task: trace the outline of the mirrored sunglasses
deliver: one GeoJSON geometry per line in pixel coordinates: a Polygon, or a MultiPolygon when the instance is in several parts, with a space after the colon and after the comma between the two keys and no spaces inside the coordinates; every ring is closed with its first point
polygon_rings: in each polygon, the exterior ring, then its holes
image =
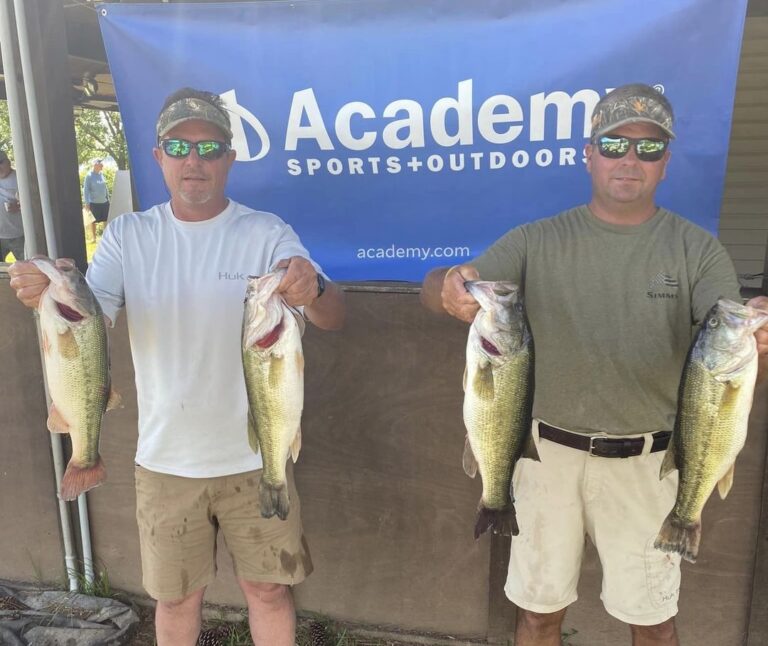
{"type": "Polygon", "coordinates": [[[183,139],[167,139],[160,141],[159,145],[168,156],[175,158],[185,158],[190,154],[193,147],[195,148],[198,156],[203,160],[212,161],[221,158],[230,148],[228,144],[220,141],[212,140],[193,142],[183,139]]]}
{"type": "Polygon", "coordinates": [[[661,160],[668,146],[668,140],[653,138],[632,138],[621,136],[604,135],[598,138],[596,142],[599,153],[606,158],[616,159],[624,157],[629,151],[632,146],[634,146],[636,155],[639,160],[646,162],[655,162],[661,160]]]}

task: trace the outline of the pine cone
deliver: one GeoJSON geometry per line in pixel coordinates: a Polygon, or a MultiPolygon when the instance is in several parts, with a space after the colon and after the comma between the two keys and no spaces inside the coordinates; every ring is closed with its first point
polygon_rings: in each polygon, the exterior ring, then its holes
{"type": "Polygon", "coordinates": [[[212,628],[203,630],[198,637],[198,646],[222,646],[225,640],[233,631],[232,626],[224,625],[223,625],[212,628]]]}
{"type": "Polygon", "coordinates": [[[310,625],[309,630],[311,646],[327,646],[327,637],[325,625],[314,620],[310,625]]]}

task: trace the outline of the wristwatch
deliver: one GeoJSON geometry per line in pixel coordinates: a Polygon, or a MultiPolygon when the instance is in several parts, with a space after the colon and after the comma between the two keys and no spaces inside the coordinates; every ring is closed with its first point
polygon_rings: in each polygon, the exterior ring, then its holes
{"type": "Polygon", "coordinates": [[[324,277],[321,273],[317,273],[317,297],[319,298],[324,292],[326,288],[326,282],[324,277]]]}

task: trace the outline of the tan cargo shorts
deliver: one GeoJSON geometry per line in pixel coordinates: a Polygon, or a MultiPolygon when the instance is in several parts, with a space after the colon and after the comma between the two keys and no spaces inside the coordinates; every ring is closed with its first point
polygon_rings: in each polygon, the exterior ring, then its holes
{"type": "Polygon", "coordinates": [[[144,587],[152,598],[163,601],[180,599],[212,582],[216,574],[216,533],[221,530],[227,550],[232,558],[236,576],[247,581],[264,583],[297,584],[312,572],[313,567],[307,543],[304,538],[300,514],[300,504],[290,466],[288,470],[288,481],[291,509],[285,522],[276,517],[265,519],[261,517],[258,493],[261,470],[213,478],[188,478],[154,472],[136,465],[135,472],[138,523],[144,587]]]}
{"type": "Polygon", "coordinates": [[[519,607],[534,612],[551,614],[575,602],[586,536],[590,537],[598,552],[603,572],[601,599],[607,612],[623,622],[638,625],[656,625],[676,615],[680,583],[680,556],[654,549],[655,538],[676,499],[678,476],[675,470],[660,482],[659,473],[665,451],[624,458],[593,457],[584,451],[567,447],[538,437],[538,422],[534,420],[533,431],[541,462],[523,459],[518,462],[513,479],[514,495],[520,534],[512,538],[510,562],[505,591],[509,599],[519,607]]]}

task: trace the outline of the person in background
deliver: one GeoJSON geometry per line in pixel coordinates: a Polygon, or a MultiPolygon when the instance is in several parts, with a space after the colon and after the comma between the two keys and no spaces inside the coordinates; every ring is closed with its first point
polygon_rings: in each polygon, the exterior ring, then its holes
{"type": "Polygon", "coordinates": [[[4,262],[9,253],[13,253],[14,259],[19,260],[24,260],[24,234],[20,204],[18,198],[18,188],[16,171],[12,168],[10,159],[5,151],[0,150],[0,262],[4,262]]]}
{"type": "MultiPolygon", "coordinates": [[[[592,116],[592,133],[584,152],[592,186],[591,201],[549,218],[532,221],[509,231],[472,262],[449,268],[436,268],[426,275],[420,299],[430,309],[471,323],[480,306],[463,285],[468,280],[512,281],[522,287],[536,351],[532,436],[542,461],[519,460],[513,478],[520,535],[512,537],[506,594],[518,608],[515,646],[560,646],[562,623],[568,606],[575,601],[586,535],[594,542],[603,568],[602,600],[607,613],[629,625],[634,646],[678,646],[675,623],[680,585],[680,556],[655,549],[652,544],[677,495],[677,473],[659,480],[660,467],[676,416],[678,386],[693,330],[720,297],[740,301],[740,289],[732,263],[721,243],[701,228],[655,203],[656,188],[665,176],[674,134],[672,105],[650,85],[632,84],[617,88],[598,101],[592,116]]],[[[761,373],[768,357],[768,326],[756,333],[761,373]]],[[[748,304],[768,310],[768,297],[758,297],[748,304]]]]}
{"type": "MultiPolygon", "coordinates": [[[[292,506],[286,520],[261,518],[258,490],[263,460],[249,446],[247,428],[248,412],[240,340],[247,277],[285,267],[287,271],[277,289],[288,305],[303,309],[304,316],[319,329],[340,329],[345,317],[343,291],[324,276],[291,227],[277,216],[239,204],[226,196],[227,179],[235,157],[229,116],[218,95],[185,87],[167,98],[155,125],[156,145],[153,151],[171,198],[143,212],[122,215],[107,226],[85,277],[111,322],[125,306],[135,371],[139,414],[139,435],[135,464],[137,507],[144,588],[157,601],[155,620],[158,646],[194,646],[200,633],[202,601],[206,587],[216,576],[216,535],[221,532],[233,561],[237,580],[247,602],[252,637],[256,646],[294,646],[295,612],[290,588],[311,573],[313,566],[303,532],[298,498],[290,469],[287,476],[292,506]]],[[[12,265],[10,284],[22,302],[34,308],[48,280],[30,261],[12,265]]]]}
{"type": "Polygon", "coordinates": [[[103,167],[103,159],[94,160],[92,169],[85,177],[83,185],[83,200],[86,210],[91,213],[93,220],[90,224],[91,234],[91,241],[96,242],[97,226],[100,222],[102,224],[107,221],[109,213],[109,189],[102,173],[103,167]]]}

